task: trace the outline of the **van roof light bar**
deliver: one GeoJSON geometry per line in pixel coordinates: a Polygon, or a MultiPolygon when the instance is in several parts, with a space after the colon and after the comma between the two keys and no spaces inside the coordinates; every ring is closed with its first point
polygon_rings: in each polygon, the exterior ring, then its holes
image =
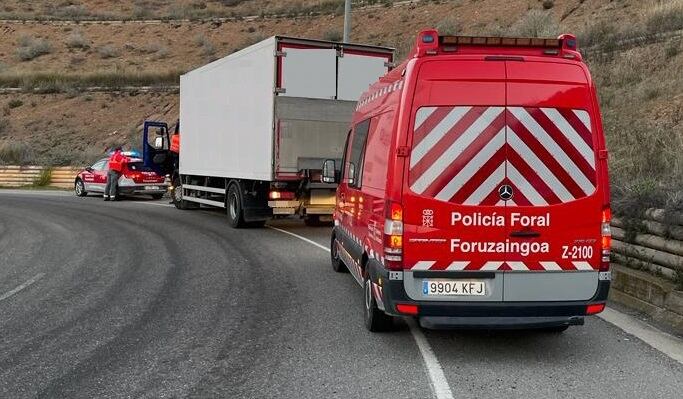
{"type": "MultiPolygon", "coordinates": [[[[523,47],[533,47],[556,48],[562,47],[562,39],[542,38],[523,38],[501,37],[471,36],[439,36],[439,43],[443,45],[463,45],[486,46],[500,46],[523,47]]],[[[573,38],[575,46],[575,38],[573,38]]]]}

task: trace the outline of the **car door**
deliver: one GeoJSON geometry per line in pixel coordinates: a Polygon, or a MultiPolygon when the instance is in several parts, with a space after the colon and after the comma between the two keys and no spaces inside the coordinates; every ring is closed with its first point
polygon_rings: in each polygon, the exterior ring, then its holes
{"type": "Polygon", "coordinates": [[[84,182],[86,191],[95,192],[104,192],[106,181],[106,171],[103,170],[107,168],[108,160],[106,159],[102,159],[93,164],[90,168],[90,171],[84,171],[83,178],[84,182]]]}

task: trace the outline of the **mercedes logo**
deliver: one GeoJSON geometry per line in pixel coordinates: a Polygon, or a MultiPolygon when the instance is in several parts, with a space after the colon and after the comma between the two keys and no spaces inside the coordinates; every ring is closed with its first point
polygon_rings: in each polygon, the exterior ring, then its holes
{"type": "Polygon", "coordinates": [[[501,186],[500,186],[498,190],[499,195],[502,200],[505,201],[512,199],[512,198],[514,194],[512,187],[509,185],[505,184],[501,186]]]}

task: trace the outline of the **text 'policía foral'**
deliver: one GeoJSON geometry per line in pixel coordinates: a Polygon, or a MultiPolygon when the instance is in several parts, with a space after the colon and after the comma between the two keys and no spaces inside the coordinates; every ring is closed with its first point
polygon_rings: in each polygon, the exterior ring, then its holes
{"type": "Polygon", "coordinates": [[[470,213],[452,212],[451,217],[451,225],[473,226],[494,227],[502,227],[506,226],[517,227],[546,227],[550,226],[550,213],[538,215],[527,215],[517,212],[511,212],[507,218],[502,214],[495,212],[489,214],[478,212],[470,213]]]}

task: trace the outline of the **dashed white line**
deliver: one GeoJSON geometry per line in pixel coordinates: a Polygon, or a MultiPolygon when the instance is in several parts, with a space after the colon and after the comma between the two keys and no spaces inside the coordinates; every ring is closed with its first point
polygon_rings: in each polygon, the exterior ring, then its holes
{"type": "MultiPolygon", "coordinates": [[[[424,362],[427,373],[430,380],[430,385],[436,399],[453,399],[453,395],[442,368],[426,338],[420,329],[412,319],[407,319],[411,334],[417,345],[424,362]]],[[[329,248],[322,245],[300,235],[278,228],[272,226],[268,226],[269,228],[294,237],[313,245],[329,253],[329,248]]]]}
{"type": "Polygon", "coordinates": [[[683,364],[683,340],[660,330],[631,316],[618,311],[612,308],[607,308],[597,316],[614,325],[627,333],[632,335],[638,338],[650,346],[682,364],[683,364]]]}
{"type": "Polygon", "coordinates": [[[33,284],[39,280],[43,277],[44,277],[44,273],[39,273],[33,277],[19,286],[8,292],[0,296],[0,301],[6,300],[19,292],[33,284]]]}

